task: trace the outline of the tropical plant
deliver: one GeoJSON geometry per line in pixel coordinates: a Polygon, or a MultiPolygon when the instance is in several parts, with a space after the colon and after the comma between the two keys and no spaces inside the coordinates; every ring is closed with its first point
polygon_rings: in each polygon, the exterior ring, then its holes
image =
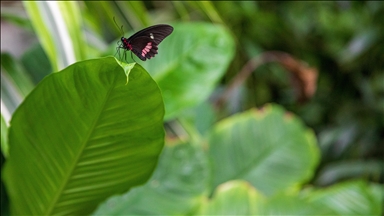
{"type": "Polygon", "coordinates": [[[55,214],[136,215],[383,215],[383,184],[384,78],[382,61],[383,25],[380,18],[384,10],[382,2],[177,2],[87,2],[26,2],[21,3],[2,3],[2,20],[20,27],[39,41],[25,51],[26,44],[13,50],[25,50],[20,57],[1,51],[1,93],[2,207],[2,214],[47,215],[55,214]],[[159,45],[159,54],[148,62],[116,56],[116,43],[121,36],[121,28],[115,24],[114,17],[127,36],[135,30],[157,23],[169,23],[175,31],[159,45]]]}

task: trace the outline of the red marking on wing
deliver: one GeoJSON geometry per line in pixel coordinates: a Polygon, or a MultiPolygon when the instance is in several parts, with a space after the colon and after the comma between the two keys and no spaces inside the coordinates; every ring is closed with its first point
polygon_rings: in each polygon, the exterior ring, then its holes
{"type": "Polygon", "coordinates": [[[149,51],[150,53],[150,51],[152,48],[152,42],[148,42],[146,46],[142,51],[141,55],[142,55],[144,58],[149,51]]]}

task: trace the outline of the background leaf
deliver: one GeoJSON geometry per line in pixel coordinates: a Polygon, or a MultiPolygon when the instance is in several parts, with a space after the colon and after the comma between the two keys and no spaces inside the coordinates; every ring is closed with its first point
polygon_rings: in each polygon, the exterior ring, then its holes
{"type": "Polygon", "coordinates": [[[281,107],[274,105],[269,105],[260,110],[251,110],[228,118],[216,124],[210,137],[209,142],[209,154],[212,160],[213,172],[213,185],[214,187],[226,181],[234,179],[243,179],[248,181],[264,194],[268,195],[297,186],[312,177],[315,168],[319,159],[319,154],[313,132],[305,128],[299,120],[290,114],[285,114],[281,107]]]}
{"type": "MultiPolygon", "coordinates": [[[[58,2],[37,2],[1,1],[2,19],[2,36],[1,43],[2,53],[12,58],[2,62],[3,66],[9,61],[20,62],[33,80],[33,87],[62,63],[63,48],[67,48],[64,38],[76,45],[71,53],[84,52],[86,59],[115,54],[116,42],[122,35],[119,26],[124,25],[125,38],[151,24],[164,23],[190,26],[181,36],[176,31],[160,45],[159,55],[144,64],[151,65],[150,73],[157,74],[175,60],[181,59],[177,69],[188,66],[176,75],[164,74],[159,77],[165,85],[160,88],[170,90],[164,94],[170,96],[165,105],[173,110],[165,125],[168,139],[181,139],[187,143],[195,143],[208,148],[207,135],[217,121],[237,113],[270,103],[278,104],[301,118],[305,125],[312,128],[317,137],[321,151],[321,161],[317,167],[312,166],[309,173],[316,173],[305,187],[300,187],[305,180],[299,177],[288,192],[286,186],[275,190],[273,197],[267,196],[268,214],[322,214],[329,203],[341,215],[352,211],[365,215],[373,214],[384,215],[376,203],[382,204],[384,175],[382,168],[384,149],[384,76],[383,69],[384,25],[384,1],[335,1],[331,2],[255,1],[227,1],[183,2],[152,1],[130,2],[98,1],[58,2]],[[254,60],[272,51],[283,51],[297,60],[307,62],[309,66],[319,71],[315,94],[307,101],[298,101],[297,83],[292,82],[286,68],[264,59],[264,64],[256,68],[249,67],[254,60]],[[209,72],[202,76],[198,75],[205,63],[197,58],[203,58],[208,62],[218,56],[226,55],[225,47],[219,52],[209,52],[211,43],[201,43],[217,33],[196,35],[194,27],[202,24],[214,28],[211,23],[224,25],[232,40],[236,42],[232,50],[236,50],[233,58],[223,58],[219,65],[227,65],[224,72],[213,87],[214,93],[204,85],[212,83],[204,75],[213,75],[209,72]],[[215,99],[236,80],[236,76],[244,68],[253,74],[232,92],[231,96],[223,106],[212,109],[215,99]],[[302,198],[311,183],[314,192],[327,191],[321,199],[320,206],[324,208],[311,213],[312,203],[302,198]],[[363,187],[351,187],[347,190],[330,191],[333,187],[322,188],[325,184],[345,185],[344,180],[357,178],[364,182],[374,182],[380,184],[368,184],[363,187]],[[187,59],[181,58],[185,52],[183,42],[191,45],[193,54],[187,59]],[[60,27],[57,18],[70,23],[60,27]],[[345,194],[360,202],[355,205],[345,194]],[[55,10],[49,9],[49,4],[59,5],[55,10]],[[206,105],[200,106],[203,97],[206,105]],[[181,76],[167,83],[177,75],[181,76]],[[201,44],[202,48],[193,52],[201,44]],[[193,62],[184,65],[184,61],[193,62]],[[117,25],[112,20],[116,17],[117,25]],[[36,6],[32,11],[30,5],[36,6]],[[77,34],[73,38],[71,32],[77,34]],[[168,49],[174,50],[168,54],[168,49]],[[197,59],[199,64],[193,64],[197,59]],[[49,33],[48,38],[44,31],[49,33]]],[[[6,77],[2,68],[2,83],[1,113],[8,124],[12,113],[25,97],[16,92],[28,86],[6,77]]],[[[2,214],[9,215],[5,208],[9,203],[2,193],[2,214]]],[[[301,156],[295,151],[283,151],[286,158],[301,156]]],[[[147,195],[141,193],[131,200],[148,200],[147,195]]],[[[249,145],[245,151],[257,151],[259,146],[249,145]]],[[[175,206],[173,200],[169,203],[162,199],[163,206],[175,206]]],[[[291,140],[291,134],[287,132],[281,140],[291,140]]],[[[183,204],[176,209],[187,209],[183,198],[183,204]]],[[[270,174],[275,166],[268,166],[270,174]]],[[[38,100],[46,101],[45,95],[38,100]]],[[[235,150],[227,157],[233,157],[235,150]]],[[[263,180],[263,174],[256,177],[263,180]]],[[[76,202],[77,196],[70,200],[76,202]]],[[[282,166],[276,166],[278,172],[282,166]]],[[[25,76],[25,72],[17,75],[25,76]]],[[[17,80],[21,82],[26,77],[17,80]]]]}
{"type": "Polygon", "coordinates": [[[323,206],[318,203],[314,203],[307,200],[303,198],[298,194],[284,195],[280,194],[280,195],[272,197],[268,201],[258,213],[260,215],[272,215],[270,216],[279,215],[308,215],[312,216],[321,215],[325,216],[326,215],[339,215],[331,209],[326,206],[323,206]]]}
{"type": "Polygon", "coordinates": [[[4,156],[4,157],[8,157],[8,125],[4,119],[2,115],[1,116],[1,151],[4,156]]]}
{"type": "Polygon", "coordinates": [[[178,141],[172,141],[167,143],[162,153],[156,170],[151,178],[145,185],[132,189],[129,193],[119,196],[115,196],[110,198],[98,208],[94,215],[186,215],[195,212],[202,201],[203,195],[207,192],[209,176],[209,166],[207,158],[201,147],[178,141]]]}
{"type": "Polygon", "coordinates": [[[114,58],[109,57],[102,59],[85,61],[74,64],[59,73],[49,75],[35,88],[14,113],[9,131],[9,155],[3,171],[3,175],[11,201],[11,210],[13,214],[38,215],[69,214],[90,214],[98,203],[113,194],[125,192],[131,187],[146,182],[156,165],[158,156],[163,146],[164,135],[163,122],[164,109],[160,91],[156,84],[142,67],[136,64],[128,65],[119,65],[114,58]]]}
{"type": "Polygon", "coordinates": [[[315,191],[311,193],[307,196],[312,203],[316,203],[325,208],[331,209],[336,213],[340,215],[382,215],[383,211],[384,191],[384,186],[382,185],[366,184],[368,183],[361,181],[352,181],[340,183],[325,189],[320,189],[315,191]]]}
{"type": "Polygon", "coordinates": [[[319,171],[317,179],[315,184],[322,185],[329,185],[338,181],[349,178],[354,178],[362,176],[366,177],[370,177],[378,179],[381,173],[384,173],[384,162],[379,160],[351,161],[345,161],[347,160],[341,162],[330,164],[319,171]]]}
{"type": "Polygon", "coordinates": [[[24,5],[30,17],[32,24],[45,51],[51,63],[53,71],[57,71],[79,60],[85,59],[85,53],[83,47],[84,41],[80,27],[81,23],[80,19],[81,17],[80,11],[77,2],[33,2],[25,1],[24,5]]]}
{"type": "Polygon", "coordinates": [[[22,65],[14,58],[10,55],[2,52],[1,57],[1,100],[2,106],[1,111],[3,116],[8,123],[13,112],[27,95],[34,87],[32,80],[27,73],[22,65]]]}
{"type": "Polygon", "coordinates": [[[15,86],[18,93],[22,98],[26,97],[34,87],[34,84],[22,65],[15,59],[10,55],[8,54],[2,53],[1,55],[1,59],[2,75],[7,76],[7,78],[11,80],[12,84],[15,86]]]}
{"type": "Polygon", "coordinates": [[[206,23],[173,23],[174,31],[168,38],[163,41],[159,47],[159,53],[155,58],[150,61],[146,61],[143,65],[152,75],[159,85],[163,95],[166,111],[165,119],[170,119],[178,115],[184,109],[195,106],[205,100],[213,91],[214,87],[225,72],[234,55],[234,43],[233,39],[229,33],[223,26],[206,23]]]}
{"type": "Polygon", "coordinates": [[[234,181],[230,181],[220,185],[216,190],[211,200],[203,205],[199,215],[257,215],[261,210],[265,204],[266,200],[263,194],[257,191],[252,185],[245,181],[239,180],[234,181]]]}
{"type": "Polygon", "coordinates": [[[31,77],[34,83],[37,84],[46,76],[50,74],[52,72],[52,68],[48,58],[41,44],[35,44],[22,55],[21,61],[26,70],[31,77]]]}

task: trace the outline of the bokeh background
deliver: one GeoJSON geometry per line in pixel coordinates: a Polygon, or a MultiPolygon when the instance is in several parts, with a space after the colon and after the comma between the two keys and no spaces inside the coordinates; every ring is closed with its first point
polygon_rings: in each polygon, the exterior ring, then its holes
{"type": "MultiPolygon", "coordinates": [[[[310,184],[321,187],[331,185],[348,179],[363,178],[368,181],[382,184],[384,180],[383,168],[384,144],[384,3],[380,1],[309,1],[267,1],[263,2],[241,1],[140,1],[129,2],[109,1],[78,1],[71,4],[80,12],[79,24],[84,40],[75,45],[81,50],[81,60],[115,54],[116,41],[121,37],[120,25],[123,26],[125,37],[142,28],[159,23],[194,22],[206,22],[224,26],[229,31],[235,42],[235,54],[226,72],[210,97],[209,102],[215,107],[218,120],[254,107],[261,107],[268,103],[279,104],[302,119],[305,125],[313,129],[316,135],[321,154],[321,162],[310,184]],[[115,16],[118,26],[113,21],[115,16]]],[[[13,2],[1,1],[1,113],[6,122],[29,91],[47,75],[74,62],[69,61],[53,64],[42,40],[37,33],[36,24],[32,24],[30,13],[23,2],[13,2]],[[10,81],[6,71],[20,70],[18,82],[10,81]]],[[[200,53],[208,57],[216,53],[200,53]]]]}

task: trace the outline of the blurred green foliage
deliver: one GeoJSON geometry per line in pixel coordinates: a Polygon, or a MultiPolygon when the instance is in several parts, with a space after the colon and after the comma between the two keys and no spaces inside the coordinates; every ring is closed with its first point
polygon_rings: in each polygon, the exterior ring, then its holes
{"type": "MultiPolygon", "coordinates": [[[[206,22],[224,26],[235,41],[235,55],[232,61],[221,63],[230,66],[215,87],[210,99],[178,116],[178,123],[182,123],[192,140],[199,141],[218,120],[254,107],[260,107],[271,102],[279,104],[302,119],[305,125],[313,129],[321,151],[320,163],[310,183],[316,186],[324,186],[334,184],[349,179],[362,178],[370,182],[383,184],[384,178],[383,158],[384,154],[384,25],[382,17],[384,13],[384,3],[380,1],[311,1],[307,2],[293,1],[264,1],[260,2],[244,1],[139,1],[132,2],[114,1],[85,1],[74,4],[81,12],[80,17],[72,16],[79,22],[72,28],[79,28],[77,32],[82,35],[82,41],[75,47],[85,54],[85,59],[114,54],[117,41],[122,35],[119,25],[123,26],[124,36],[128,37],[134,31],[153,24],[161,23],[206,22]],[[298,101],[296,92],[287,69],[276,63],[265,63],[253,70],[252,74],[234,93],[219,110],[212,109],[212,104],[230,84],[244,65],[252,59],[270,50],[282,51],[318,70],[316,93],[305,101],[298,101]],[[112,21],[115,16],[118,26],[112,21]]],[[[7,100],[2,100],[11,113],[26,95],[18,95],[14,101],[8,100],[12,92],[23,91],[16,86],[23,86],[29,90],[32,83],[36,84],[48,74],[54,71],[56,63],[50,62],[41,37],[33,29],[33,24],[20,3],[2,3],[2,22],[11,23],[34,35],[40,42],[31,45],[20,58],[3,61],[12,57],[7,53],[2,53],[2,94],[7,100]],[[27,73],[26,78],[13,81],[11,74],[27,73]]],[[[167,134],[182,138],[186,135],[174,128],[175,121],[169,121],[167,134]]],[[[200,57],[208,59],[216,53],[205,53],[201,50],[200,57]]],[[[160,52],[165,54],[167,47],[163,46],[160,52]]],[[[5,113],[2,106],[2,118],[5,113]]]]}
{"type": "MultiPolygon", "coordinates": [[[[327,2],[271,2],[213,2],[225,23],[237,38],[239,52],[229,71],[223,81],[224,86],[239,70],[239,66],[252,57],[266,50],[279,50],[287,52],[317,68],[319,72],[316,95],[304,104],[296,103],[289,82],[278,77],[285,77],[281,68],[270,65],[260,67],[247,82],[242,109],[255,106],[259,106],[267,102],[277,102],[289,110],[299,115],[310,127],[314,128],[318,137],[323,154],[322,164],[319,169],[331,169],[330,164],[341,161],[353,161],[357,159],[382,161],[384,153],[384,24],[381,17],[384,12],[384,2],[375,1],[363,2],[349,1],[327,2]]],[[[374,181],[383,182],[383,167],[380,168],[374,172],[363,175],[374,181]]],[[[320,183],[329,184],[339,179],[336,175],[320,183]]],[[[354,173],[351,166],[351,172],[348,178],[359,176],[364,173],[354,173]]]]}

